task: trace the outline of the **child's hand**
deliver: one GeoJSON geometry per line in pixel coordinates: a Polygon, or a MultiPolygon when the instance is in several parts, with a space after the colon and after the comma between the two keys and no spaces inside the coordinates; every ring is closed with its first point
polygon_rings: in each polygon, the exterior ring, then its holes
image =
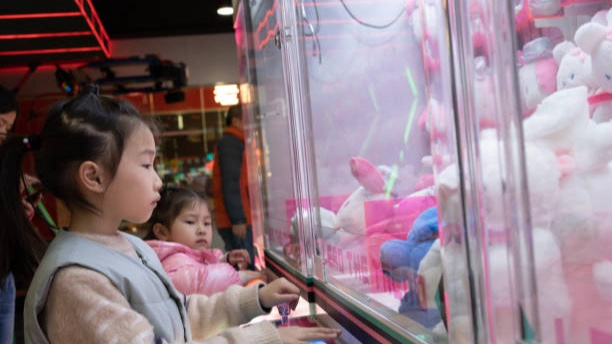
{"type": "Polygon", "coordinates": [[[300,292],[299,288],[284,278],[280,278],[273,281],[259,290],[259,297],[260,303],[263,308],[271,308],[281,303],[288,303],[292,309],[295,309],[299,300],[300,292]]]}
{"type": "Polygon", "coordinates": [[[286,327],[278,329],[282,342],[288,344],[308,344],[308,340],[321,340],[334,339],[338,338],[341,333],[341,330],[337,329],[321,327],[294,327],[286,327]]]}
{"type": "Polygon", "coordinates": [[[227,258],[227,262],[231,265],[238,268],[240,270],[247,266],[247,265],[251,263],[249,253],[244,249],[239,249],[237,250],[233,250],[228,252],[227,258]]]}

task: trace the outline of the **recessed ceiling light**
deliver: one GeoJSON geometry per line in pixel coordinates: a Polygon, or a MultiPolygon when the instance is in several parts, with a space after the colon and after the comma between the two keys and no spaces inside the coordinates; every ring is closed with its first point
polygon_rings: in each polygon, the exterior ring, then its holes
{"type": "Polygon", "coordinates": [[[222,6],[217,9],[217,14],[223,16],[228,16],[233,15],[233,8],[230,6],[222,6]]]}

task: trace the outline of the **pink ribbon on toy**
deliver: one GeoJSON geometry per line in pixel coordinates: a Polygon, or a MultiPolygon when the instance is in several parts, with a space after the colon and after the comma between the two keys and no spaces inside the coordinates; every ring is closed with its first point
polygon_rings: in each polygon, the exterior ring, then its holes
{"type": "Polygon", "coordinates": [[[602,93],[591,96],[589,96],[587,100],[589,105],[592,106],[607,102],[612,100],[612,93],[604,92],[602,93]]]}

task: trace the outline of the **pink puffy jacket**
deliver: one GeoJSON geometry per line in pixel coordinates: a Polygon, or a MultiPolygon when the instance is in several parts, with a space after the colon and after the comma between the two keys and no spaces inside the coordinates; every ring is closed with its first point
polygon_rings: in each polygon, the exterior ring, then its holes
{"type": "Polygon", "coordinates": [[[238,272],[230,264],[220,261],[224,255],[220,249],[213,249],[205,251],[200,251],[194,250],[184,245],[172,242],[152,240],[146,242],[151,246],[158,256],[164,269],[168,274],[177,290],[187,295],[194,294],[198,294],[211,295],[215,293],[225,291],[230,285],[242,285],[238,272]]]}

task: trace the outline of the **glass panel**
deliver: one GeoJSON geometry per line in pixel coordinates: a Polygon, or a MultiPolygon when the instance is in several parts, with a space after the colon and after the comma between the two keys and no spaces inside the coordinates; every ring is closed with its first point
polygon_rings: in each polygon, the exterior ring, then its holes
{"type": "Polygon", "coordinates": [[[524,120],[523,125],[533,233],[534,269],[530,277],[535,278],[537,293],[526,295],[529,299],[537,299],[540,330],[535,333],[543,343],[568,343],[587,344],[612,342],[612,296],[611,292],[612,268],[612,197],[608,191],[612,182],[612,170],[610,166],[611,118],[610,94],[612,90],[610,66],[611,51],[609,2],[588,0],[529,0],[517,11],[515,20],[518,62],[516,70],[519,80],[524,120]]]}
{"type": "Polygon", "coordinates": [[[282,58],[278,37],[279,29],[279,3],[275,0],[248,1],[249,6],[241,6],[242,28],[237,31],[237,39],[245,54],[239,61],[244,61],[244,67],[241,71],[241,75],[250,86],[247,90],[243,87],[241,97],[247,96],[248,101],[244,103],[245,131],[249,169],[254,221],[253,226],[254,233],[263,233],[266,248],[270,254],[275,254],[297,269],[301,271],[303,250],[301,248],[295,216],[297,203],[294,193],[292,146],[290,136],[288,103],[286,99],[287,86],[284,80],[282,58]],[[244,35],[238,34],[243,29],[244,35]]]}
{"type": "Polygon", "coordinates": [[[382,317],[394,328],[400,328],[411,341],[447,341],[446,320],[449,298],[464,309],[455,314],[459,319],[452,326],[465,329],[459,333],[469,340],[472,336],[470,298],[461,189],[455,185],[438,209],[438,183],[446,177],[456,181],[459,170],[456,144],[446,10],[443,1],[419,1],[407,3],[399,0],[371,1],[286,1],[283,11],[285,25],[281,27],[285,72],[290,92],[292,142],[297,144],[296,173],[307,213],[293,213],[296,219],[304,219],[299,226],[317,231],[318,278],[365,306],[373,316],[382,317]],[[457,244],[447,266],[442,263],[443,251],[440,247],[442,232],[457,244]],[[451,271],[450,283],[443,282],[442,270],[451,271]],[[448,227],[439,221],[453,220],[448,227]]]}

